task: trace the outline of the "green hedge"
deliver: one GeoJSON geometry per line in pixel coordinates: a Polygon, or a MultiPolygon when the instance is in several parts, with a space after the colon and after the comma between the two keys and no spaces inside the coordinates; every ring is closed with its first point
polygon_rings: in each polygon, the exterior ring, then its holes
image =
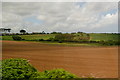
{"type": "Polygon", "coordinates": [[[5,59],[7,60],[2,60],[2,76],[3,80],[9,80],[10,78],[14,80],[14,79],[18,79],[22,78],[25,79],[29,79],[31,76],[32,75],[36,72],[37,72],[37,71],[34,67],[30,65],[26,59],[5,59]]]}

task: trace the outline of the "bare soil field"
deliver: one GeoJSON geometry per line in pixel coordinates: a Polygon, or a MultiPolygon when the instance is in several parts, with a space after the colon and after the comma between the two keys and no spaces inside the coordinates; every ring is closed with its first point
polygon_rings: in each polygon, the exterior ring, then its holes
{"type": "Polygon", "coordinates": [[[24,58],[30,60],[30,63],[36,68],[40,71],[49,70],[58,68],[62,68],[74,74],[75,74],[80,77],[87,76],[94,76],[100,78],[117,78],[118,76],[118,47],[78,47],[64,46],[54,45],[44,44],[36,42],[26,42],[8,41],[3,41],[2,44],[3,44],[2,49],[2,57],[3,59],[12,58],[24,58]]]}

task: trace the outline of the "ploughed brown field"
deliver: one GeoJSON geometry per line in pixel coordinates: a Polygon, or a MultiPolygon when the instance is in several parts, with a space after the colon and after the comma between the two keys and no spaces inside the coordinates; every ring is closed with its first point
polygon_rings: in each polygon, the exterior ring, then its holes
{"type": "Polygon", "coordinates": [[[10,58],[24,58],[30,60],[30,63],[36,68],[40,71],[49,70],[57,68],[62,68],[70,72],[79,76],[79,77],[84,76],[89,76],[94,75],[95,77],[104,78],[117,78],[118,76],[118,47],[76,47],[66,46],[54,45],[44,44],[36,42],[26,42],[8,41],[3,41],[3,47],[2,47],[3,52],[2,57],[3,59],[10,58]]]}

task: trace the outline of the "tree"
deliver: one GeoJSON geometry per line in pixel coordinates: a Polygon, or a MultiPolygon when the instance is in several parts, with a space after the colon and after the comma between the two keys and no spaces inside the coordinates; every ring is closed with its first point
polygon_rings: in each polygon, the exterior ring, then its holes
{"type": "Polygon", "coordinates": [[[62,34],[62,32],[53,32],[50,34],[62,34]]]}
{"type": "Polygon", "coordinates": [[[20,33],[25,34],[26,32],[26,30],[20,30],[20,33]]]}
{"type": "Polygon", "coordinates": [[[79,33],[81,36],[85,36],[83,34],[85,33],[82,32],[76,32],[79,33]]]}
{"type": "Polygon", "coordinates": [[[42,31],[42,34],[46,34],[45,31],[42,31]]]}
{"type": "Polygon", "coordinates": [[[9,34],[11,30],[11,29],[5,29],[8,30],[9,34]]]}

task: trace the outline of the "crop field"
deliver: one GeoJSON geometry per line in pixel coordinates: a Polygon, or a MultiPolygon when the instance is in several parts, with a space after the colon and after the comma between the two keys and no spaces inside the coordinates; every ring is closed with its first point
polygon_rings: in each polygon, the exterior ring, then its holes
{"type": "Polygon", "coordinates": [[[71,46],[63,46],[46,44],[35,42],[31,42],[7,41],[2,41],[3,45],[2,50],[3,52],[2,57],[3,59],[16,58],[23,58],[29,60],[32,65],[38,70],[41,72],[42,71],[46,70],[50,70],[60,68],[64,69],[78,76],[79,77],[86,77],[90,76],[98,78],[117,78],[118,76],[118,48],[117,46],[113,47],[83,47],[79,46],[75,47],[71,46]]]}
{"type": "Polygon", "coordinates": [[[98,33],[94,34],[96,33],[91,33],[90,36],[91,36],[91,40],[97,41],[101,40],[105,40],[106,41],[111,40],[118,41],[118,40],[120,36],[119,34],[108,34],[102,33],[98,33]]]}
{"type": "MultiPolygon", "coordinates": [[[[52,34],[39,34],[37,35],[19,35],[20,37],[26,40],[33,40],[46,39],[44,40],[51,38],[52,38],[56,35],[52,34]]],[[[2,36],[2,40],[13,40],[12,36],[2,36]]]]}

